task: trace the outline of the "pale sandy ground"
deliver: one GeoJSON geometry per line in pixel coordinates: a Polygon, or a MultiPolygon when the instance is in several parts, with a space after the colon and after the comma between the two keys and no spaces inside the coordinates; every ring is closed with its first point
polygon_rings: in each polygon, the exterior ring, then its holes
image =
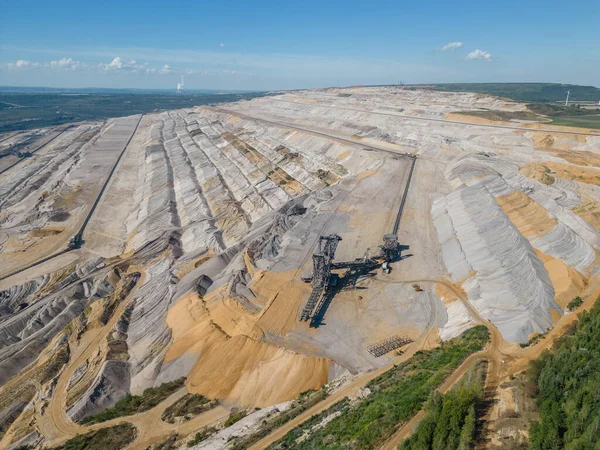
{"type": "MultiPolygon", "coordinates": [[[[589,308],[597,280],[600,244],[597,183],[600,137],[550,132],[546,124],[494,124],[456,119],[453,110],[482,108],[520,111],[524,105],[472,94],[417,93],[386,88],[353,88],[345,90],[307,91],[217,107],[145,115],[85,233],[85,247],[1,282],[11,302],[30,304],[44,284],[43,275],[73,263],[82,264],[96,257],[130,256],[141,248],[148,277],[130,296],[133,307],[128,343],[136,389],[188,375],[187,390],[219,398],[227,406],[268,406],[293,399],[303,390],[317,388],[342,373],[355,374],[354,381],[255,445],[273,441],[315,413],[356,390],[394,363],[480,322],[492,331],[492,345],[478,356],[489,360],[487,387],[493,391],[500,378],[523,367],[574,319],[574,314],[559,314],[574,296],[583,295],[589,308]],[[334,232],[342,236],[336,260],[349,260],[376,252],[383,234],[390,231],[406,180],[408,163],[402,152],[419,154],[400,226],[399,240],[404,249],[391,274],[360,280],[355,290],[342,291],[331,304],[319,329],[311,329],[298,318],[311,289],[299,277],[312,266],[310,258],[318,235],[334,232]],[[515,302],[504,306],[506,286],[544,287],[531,297],[546,296],[538,314],[549,316],[529,329],[525,320],[517,332],[504,323],[518,322],[534,303],[516,290],[510,292],[515,302]],[[372,358],[365,347],[397,333],[415,338],[402,357],[372,358]],[[541,329],[539,323],[554,326],[548,337],[527,350],[503,340],[499,330],[521,338],[541,329]],[[297,218],[280,218],[274,212],[293,197],[303,202],[308,212],[297,218]],[[203,272],[215,278],[214,290],[202,300],[192,293],[194,280],[203,272]],[[485,235],[491,225],[528,261],[527,267],[504,253],[504,241],[485,235]],[[273,232],[278,238],[256,254],[246,248],[251,240],[273,232]],[[547,172],[557,180],[551,185],[539,183],[547,172]],[[503,272],[502,287],[489,281],[498,272],[503,272]],[[506,314],[497,324],[496,305],[506,314]],[[26,289],[17,284],[32,279],[26,289]]],[[[97,139],[77,149],[85,124],[63,134],[30,160],[2,175],[8,182],[0,197],[10,207],[3,212],[0,245],[3,271],[62,248],[89,208],[135,118],[124,118],[105,126],[97,139]],[[67,222],[48,223],[54,207],[70,213],[67,222]],[[73,154],[52,169],[61,147],[68,147],[73,154]],[[39,202],[38,197],[52,188],[59,192],[39,202]],[[25,205],[32,205],[39,217],[33,222],[25,205]],[[21,258],[13,253],[34,243],[21,258]]],[[[33,425],[53,444],[85,430],[65,416],[66,388],[71,373],[92,356],[111,329],[109,325],[87,331],[58,380],[45,413],[37,415],[33,425]]],[[[163,410],[187,391],[181,390],[153,410],[127,419],[143,432],[131,448],[142,448],[175,430],[158,419],[163,410]]],[[[200,415],[178,430],[185,435],[227,416],[227,409],[219,408],[200,415]]],[[[448,390],[468,367],[467,361],[439,389],[448,390]]],[[[400,430],[394,441],[408,433],[418,417],[400,430]]],[[[110,322],[114,324],[127,302],[123,302],[110,322]]],[[[44,311],[46,323],[52,325],[52,311],[44,311]]]]}
{"type": "MultiPolygon", "coordinates": [[[[31,192],[27,198],[35,201],[36,197],[45,198],[44,202],[51,202],[55,208],[68,211],[70,215],[67,221],[40,229],[34,222],[29,228],[12,230],[5,228],[10,235],[0,254],[2,261],[2,271],[0,275],[6,274],[66,248],[68,242],[81,226],[99,193],[105,180],[139,121],[139,115],[126,118],[116,119],[113,123],[109,124],[97,138],[82,147],[82,151],[61,166],[64,172],[58,186],[53,186],[57,192],[45,197],[46,188],[50,188],[41,181],[53,175],[51,162],[44,167],[49,173],[34,173],[33,177],[38,177],[39,188],[31,192]],[[56,234],[48,232],[56,229],[56,234]]],[[[60,140],[54,140],[51,146],[46,147],[33,157],[39,159],[44,158],[45,153],[62,144],[60,140]]],[[[16,170],[20,172],[27,172],[27,166],[36,163],[28,160],[28,165],[19,166],[16,170]]],[[[6,178],[12,177],[14,172],[10,171],[0,176],[6,178]]],[[[19,208],[17,204],[13,209],[19,208]]]]}
{"type": "Polygon", "coordinates": [[[124,155],[107,188],[106,193],[102,198],[87,228],[84,236],[86,250],[106,258],[119,255],[124,251],[127,240],[127,230],[126,226],[127,216],[133,207],[134,197],[139,167],[138,153],[142,147],[151,118],[146,115],[140,123],[134,137],[130,143],[128,150],[124,155]]]}
{"type": "MultiPolygon", "coordinates": [[[[21,151],[25,151],[33,153],[41,149],[47,143],[58,136],[61,132],[63,127],[58,127],[54,129],[47,129],[35,130],[28,132],[13,132],[0,135],[0,150],[5,150],[15,145],[20,143],[21,151]]],[[[22,164],[26,162],[11,154],[0,158],[0,172],[6,170],[11,166],[18,162],[22,164]]]]}

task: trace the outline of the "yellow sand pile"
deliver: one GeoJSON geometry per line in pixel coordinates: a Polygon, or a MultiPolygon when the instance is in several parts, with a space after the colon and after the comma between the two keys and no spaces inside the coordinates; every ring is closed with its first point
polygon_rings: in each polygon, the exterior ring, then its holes
{"type": "Polygon", "coordinates": [[[543,173],[548,171],[549,169],[552,176],[570,180],[574,180],[586,183],[600,186],[600,171],[594,168],[580,167],[573,166],[566,164],[550,162],[545,162],[543,165],[538,163],[531,163],[523,167],[519,172],[524,175],[542,182],[543,173]]]}
{"type": "MultiPolygon", "coordinates": [[[[557,223],[555,219],[551,217],[545,209],[520,191],[515,190],[514,192],[497,198],[498,203],[512,222],[525,237],[543,235],[550,231],[557,223]]],[[[568,266],[562,261],[551,256],[536,250],[536,254],[543,262],[555,290],[555,300],[564,310],[570,301],[581,293],[586,283],[585,278],[576,270],[568,266]]]]}
{"type": "Polygon", "coordinates": [[[263,272],[257,275],[251,286],[254,292],[259,293],[262,297],[267,299],[266,305],[257,323],[263,330],[268,330],[272,333],[283,336],[298,325],[299,313],[310,294],[311,288],[309,284],[303,282],[295,277],[296,271],[279,273],[271,272],[263,272]]]}
{"type": "Polygon", "coordinates": [[[600,230],[600,205],[594,201],[587,198],[580,192],[580,194],[584,200],[580,205],[572,209],[573,212],[583,218],[587,222],[591,225],[597,230],[600,230]]]}
{"type": "Polygon", "coordinates": [[[574,139],[578,138],[580,135],[580,133],[589,133],[593,134],[599,132],[595,129],[586,128],[580,127],[572,127],[560,125],[553,125],[552,123],[542,122],[540,123],[528,123],[520,125],[525,128],[529,128],[533,130],[546,130],[544,131],[540,131],[541,134],[548,134],[548,130],[549,132],[555,131],[560,132],[560,135],[566,137],[574,139]],[[566,132],[571,132],[575,134],[563,134],[566,132]]]}
{"type": "MultiPolygon", "coordinates": [[[[575,134],[571,135],[562,133],[558,134],[554,134],[546,132],[532,132],[530,135],[536,149],[554,152],[564,152],[571,149],[575,144],[582,144],[586,142],[587,138],[586,136],[575,134]]],[[[573,152],[576,153],[588,153],[594,155],[590,152],[573,152]]]]}
{"type": "Polygon", "coordinates": [[[522,235],[526,237],[535,236],[541,236],[552,230],[556,226],[557,221],[549,215],[546,209],[538,204],[525,194],[517,190],[509,194],[496,198],[499,205],[508,216],[512,223],[518,228],[522,235]]]}
{"type": "Polygon", "coordinates": [[[562,261],[551,256],[536,250],[536,254],[543,262],[555,290],[555,299],[561,308],[565,309],[568,303],[580,294],[586,286],[586,280],[578,271],[568,266],[562,261]]]}
{"type": "Polygon", "coordinates": [[[462,122],[470,123],[489,124],[498,125],[500,121],[495,121],[487,119],[482,117],[474,116],[463,113],[449,113],[445,115],[444,119],[447,120],[462,122]]]}
{"type": "Polygon", "coordinates": [[[219,307],[205,307],[196,294],[190,294],[178,300],[168,313],[167,322],[173,333],[173,342],[165,358],[165,363],[185,354],[192,355],[198,358],[196,364],[188,375],[187,384],[189,391],[241,405],[262,407],[293,399],[303,390],[320,388],[327,380],[330,360],[301,354],[256,340],[241,332],[250,330],[251,334],[256,334],[257,329],[250,317],[243,318],[240,311],[235,311],[227,318],[227,310],[232,308],[225,302],[219,307]],[[226,327],[221,327],[216,321],[222,322],[226,327]],[[219,317],[213,322],[213,313],[219,317]],[[226,331],[239,333],[232,336],[226,331]],[[237,328],[233,326],[235,322],[239,323],[237,328]]]}
{"type": "Polygon", "coordinates": [[[458,296],[447,286],[439,282],[436,286],[436,293],[437,297],[441,299],[446,307],[455,302],[459,300],[458,296]]]}

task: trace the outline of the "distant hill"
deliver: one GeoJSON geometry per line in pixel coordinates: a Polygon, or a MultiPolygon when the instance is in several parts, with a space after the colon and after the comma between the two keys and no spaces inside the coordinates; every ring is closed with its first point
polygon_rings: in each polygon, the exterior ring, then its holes
{"type": "Polygon", "coordinates": [[[418,86],[440,91],[459,92],[472,92],[497,96],[524,102],[551,102],[564,101],[566,97],[566,91],[571,90],[570,100],[574,102],[580,101],[592,101],[596,102],[600,101],[600,89],[593,86],[583,86],[566,84],[546,83],[450,83],[448,84],[440,84],[424,85],[418,86]]]}

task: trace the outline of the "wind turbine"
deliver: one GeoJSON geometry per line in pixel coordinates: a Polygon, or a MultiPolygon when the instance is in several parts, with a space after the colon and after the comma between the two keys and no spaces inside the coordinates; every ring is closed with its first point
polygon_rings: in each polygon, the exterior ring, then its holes
{"type": "Polygon", "coordinates": [[[567,93],[566,101],[565,102],[565,106],[568,106],[568,103],[570,94],[570,90],[568,90],[567,93]]]}

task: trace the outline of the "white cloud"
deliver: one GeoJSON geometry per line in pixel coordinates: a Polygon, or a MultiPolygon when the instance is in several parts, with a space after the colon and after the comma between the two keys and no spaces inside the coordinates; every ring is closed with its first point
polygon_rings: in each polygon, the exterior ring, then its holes
{"type": "Polygon", "coordinates": [[[99,67],[106,71],[115,71],[124,72],[124,71],[136,73],[140,71],[148,71],[147,63],[143,64],[139,64],[135,59],[130,59],[126,61],[120,57],[115,57],[110,63],[106,64],[100,64],[99,67]]]}
{"type": "Polygon", "coordinates": [[[75,70],[86,66],[78,61],[75,61],[71,58],[63,58],[57,61],[52,61],[47,65],[52,68],[57,68],[69,70],[75,70]]]}
{"type": "Polygon", "coordinates": [[[28,68],[39,67],[40,65],[39,63],[26,60],[18,60],[14,63],[8,63],[7,65],[8,69],[24,69],[28,68]]]}
{"type": "Polygon", "coordinates": [[[27,60],[18,60],[5,65],[10,70],[17,70],[35,68],[72,71],[80,69],[96,70],[102,72],[127,73],[145,73],[149,74],[160,73],[165,74],[174,72],[169,65],[165,65],[160,68],[150,68],[147,63],[140,64],[134,59],[124,59],[118,56],[112,59],[109,63],[104,63],[91,65],[66,57],[48,62],[34,62],[27,60]]]}
{"type": "Polygon", "coordinates": [[[489,53],[485,51],[478,49],[475,50],[467,54],[465,58],[467,60],[482,60],[490,62],[492,61],[492,55],[489,53]]]}
{"type": "Polygon", "coordinates": [[[163,74],[169,74],[173,73],[173,69],[167,64],[166,64],[160,69],[160,73],[163,74]]]}
{"type": "Polygon", "coordinates": [[[11,70],[21,69],[40,68],[62,69],[65,70],[74,70],[87,67],[86,65],[78,61],[76,61],[71,58],[61,58],[63,59],[51,61],[46,63],[38,62],[34,62],[26,60],[18,60],[15,62],[6,64],[6,67],[11,70]]]}
{"type": "Polygon", "coordinates": [[[458,49],[462,47],[464,43],[460,42],[450,42],[445,45],[439,48],[438,50],[443,51],[450,51],[458,49]]]}
{"type": "Polygon", "coordinates": [[[115,57],[109,64],[105,65],[105,69],[110,70],[119,70],[123,68],[123,62],[121,58],[119,57],[115,57]]]}
{"type": "Polygon", "coordinates": [[[16,65],[17,68],[32,67],[34,67],[38,65],[37,63],[33,63],[29,61],[25,60],[18,60],[15,65],[16,65]]]}
{"type": "Polygon", "coordinates": [[[226,46],[222,43],[219,44],[221,48],[222,47],[226,46]]]}
{"type": "MultiPolygon", "coordinates": [[[[278,54],[236,53],[219,48],[209,52],[175,49],[129,47],[129,48],[100,47],[87,49],[75,48],[64,48],[49,50],[34,50],[56,60],[56,53],[87,61],[86,85],[131,85],[133,72],[105,69],[118,55],[122,64],[132,60],[140,62],[144,68],[137,73],[140,86],[161,86],[161,79],[190,74],[189,84],[193,85],[196,79],[215,88],[271,89],[333,85],[368,84],[385,84],[397,80],[398,73],[411,73],[412,78],[406,77],[407,82],[420,81],[426,83],[453,76],[459,77],[459,69],[419,63],[404,63],[400,61],[384,59],[319,56],[304,54],[278,54]],[[165,64],[169,65],[172,75],[161,75],[165,64]],[[115,78],[118,74],[127,76],[115,78]]],[[[84,82],[82,78],[78,78],[72,83],[78,85],[84,82]]],[[[14,48],[18,49],[34,53],[33,49],[14,48]]]]}

